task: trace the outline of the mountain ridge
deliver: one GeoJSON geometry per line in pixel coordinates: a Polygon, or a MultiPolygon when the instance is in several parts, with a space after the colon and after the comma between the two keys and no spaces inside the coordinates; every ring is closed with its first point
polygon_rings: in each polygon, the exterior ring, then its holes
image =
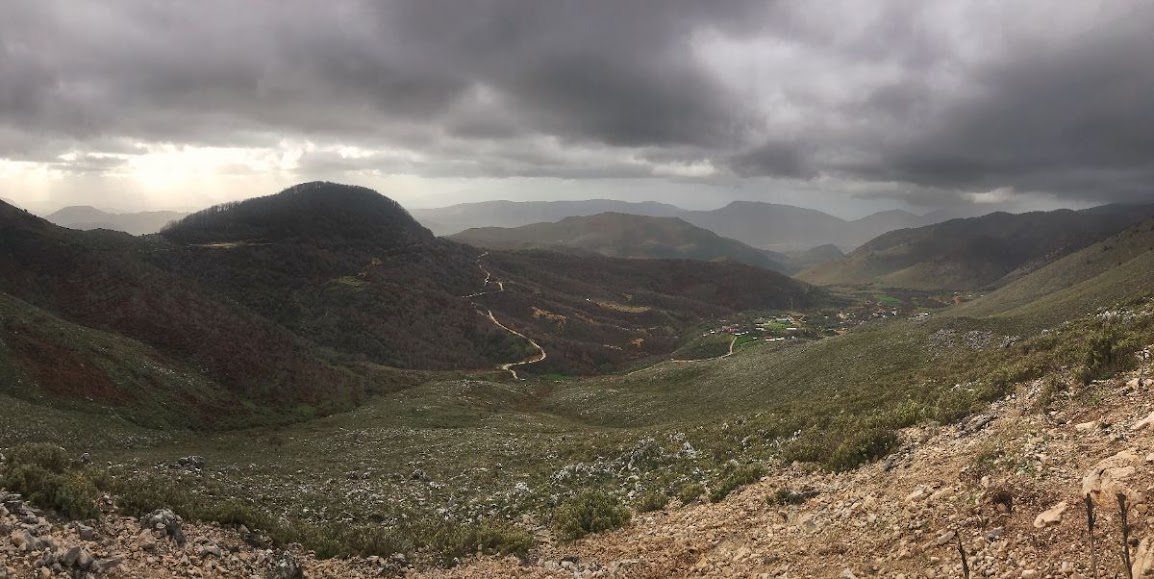
{"type": "Polygon", "coordinates": [[[63,227],[80,230],[106,229],[116,231],[120,231],[134,235],[145,235],[159,232],[167,224],[187,216],[188,212],[170,211],[123,212],[109,212],[90,206],[67,206],[45,216],[47,220],[63,227]]]}
{"type": "Polygon", "coordinates": [[[513,228],[473,228],[446,238],[487,249],[545,249],[563,251],[592,252],[607,256],[639,259],[673,258],[694,259],[703,261],[728,260],[791,274],[799,268],[790,266],[790,257],[759,250],[693,225],[678,217],[656,217],[610,212],[587,216],[567,217],[557,222],[532,224],[513,228]]]}
{"type": "Polygon", "coordinates": [[[1108,237],[1138,222],[1154,216],[1154,205],[1112,205],[1077,211],[1067,209],[1019,214],[999,212],[980,217],[957,219],[919,228],[892,231],[869,241],[844,258],[811,268],[798,274],[798,278],[818,285],[843,285],[868,284],[922,290],[975,290],[1005,283],[1013,276],[1108,237]]]}
{"type": "Polygon", "coordinates": [[[636,203],[605,200],[586,201],[519,202],[497,201],[462,204],[442,208],[413,210],[413,216],[440,235],[453,235],[470,228],[495,227],[516,227],[545,222],[555,222],[568,217],[588,216],[609,211],[653,217],[676,217],[730,239],[734,239],[757,249],[781,252],[803,250],[832,243],[844,250],[851,249],[883,233],[896,229],[924,225],[935,220],[931,217],[922,217],[903,210],[887,210],[849,221],[814,209],[756,201],[735,201],[715,210],[690,210],[655,202],[636,203]]]}

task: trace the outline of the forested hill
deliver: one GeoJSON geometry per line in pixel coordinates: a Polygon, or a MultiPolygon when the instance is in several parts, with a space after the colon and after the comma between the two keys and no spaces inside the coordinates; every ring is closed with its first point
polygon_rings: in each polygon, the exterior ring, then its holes
{"type": "Polygon", "coordinates": [[[219,205],[190,215],[166,227],[162,232],[164,237],[175,242],[190,244],[297,241],[320,245],[347,242],[368,242],[381,247],[392,247],[431,242],[433,234],[416,222],[400,204],[368,188],[324,182],[311,182],[294,186],[277,194],[219,205]]]}

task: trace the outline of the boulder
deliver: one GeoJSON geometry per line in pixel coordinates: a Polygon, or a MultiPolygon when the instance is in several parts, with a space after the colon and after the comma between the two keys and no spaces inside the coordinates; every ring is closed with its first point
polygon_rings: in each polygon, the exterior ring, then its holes
{"type": "Polygon", "coordinates": [[[287,551],[276,551],[269,560],[268,579],[304,579],[305,575],[299,562],[293,554],[287,551]]]}
{"type": "Polygon", "coordinates": [[[174,542],[179,546],[185,545],[185,537],[183,533],[183,522],[181,518],[172,511],[168,509],[161,509],[141,517],[140,521],[142,529],[149,530],[158,530],[163,531],[166,537],[174,542]]]}
{"type": "Polygon", "coordinates": [[[1055,525],[1061,522],[1064,512],[1068,509],[1068,505],[1064,500],[1053,507],[1039,514],[1034,520],[1033,525],[1036,528],[1043,528],[1049,526],[1055,525]]]}
{"type": "Polygon", "coordinates": [[[1099,462],[1086,473],[1082,481],[1082,496],[1091,496],[1095,503],[1108,507],[1113,507],[1117,505],[1117,494],[1125,494],[1128,501],[1133,504],[1145,502],[1142,494],[1127,485],[1125,481],[1135,474],[1137,465],[1142,464],[1143,459],[1136,454],[1127,450],[1099,462]]]}

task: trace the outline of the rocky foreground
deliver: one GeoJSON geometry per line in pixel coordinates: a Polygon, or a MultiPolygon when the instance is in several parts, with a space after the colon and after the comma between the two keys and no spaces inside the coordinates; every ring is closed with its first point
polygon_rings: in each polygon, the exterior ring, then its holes
{"type": "Polygon", "coordinates": [[[320,561],[299,548],[273,549],[248,530],[185,523],[164,510],[139,520],[107,514],[94,526],[48,520],[12,495],[2,501],[0,516],[0,577],[356,577],[399,576],[437,578],[746,577],[964,577],[963,560],[971,577],[1032,578],[1127,577],[1124,560],[1129,557],[1133,578],[1154,574],[1154,515],[1149,502],[1154,492],[1154,373],[1148,363],[1142,370],[1112,380],[1060,392],[1053,402],[1043,404],[1043,383],[1024,384],[1017,393],[956,426],[907,429],[902,449],[883,461],[847,474],[822,473],[798,464],[778,471],[716,504],[672,505],[662,512],[636,516],[630,527],[569,544],[552,543],[541,528],[543,542],[528,559],[479,558],[450,569],[416,570],[397,557],[320,561]],[[1092,539],[1087,530],[1086,495],[1092,498],[1096,520],[1092,539]],[[1124,550],[1120,504],[1124,504],[1129,529],[1124,550]]]}

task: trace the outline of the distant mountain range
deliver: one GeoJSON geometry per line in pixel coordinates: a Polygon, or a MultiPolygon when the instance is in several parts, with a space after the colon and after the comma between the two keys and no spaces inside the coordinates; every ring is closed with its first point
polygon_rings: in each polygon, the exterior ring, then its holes
{"type": "Polygon", "coordinates": [[[802,269],[788,255],[757,249],[691,224],[678,217],[656,217],[619,213],[602,213],[589,216],[568,217],[556,222],[538,223],[511,228],[491,227],[470,229],[447,237],[452,240],[483,248],[504,250],[543,249],[566,252],[593,253],[613,257],[649,259],[671,258],[710,261],[730,261],[790,273],[802,269]]]}
{"type": "Polygon", "coordinates": [[[188,215],[184,212],[165,211],[126,213],[111,213],[89,206],[69,206],[44,217],[49,221],[57,225],[71,229],[84,230],[104,229],[124,232],[134,235],[145,235],[159,232],[164,226],[188,215]]]}
{"type": "Polygon", "coordinates": [[[450,235],[469,229],[488,227],[513,227],[609,212],[656,217],[675,217],[724,237],[736,240],[755,248],[781,252],[803,250],[829,244],[850,250],[881,234],[897,229],[922,226],[949,218],[949,214],[940,211],[923,217],[901,210],[884,211],[856,220],[846,220],[815,210],[786,205],[747,201],[736,201],[724,207],[709,211],[692,211],[661,203],[632,203],[604,200],[585,201],[527,202],[495,201],[457,205],[444,208],[415,210],[412,215],[439,235],[450,235]]]}
{"type": "Polygon", "coordinates": [[[924,290],[973,290],[1003,285],[1053,260],[1106,238],[1136,223],[1154,217],[1154,206],[1108,205],[1080,211],[1064,210],[1018,214],[996,213],[974,218],[952,220],[919,228],[894,231],[880,236],[858,248],[844,258],[816,266],[798,274],[797,278],[820,285],[845,285],[866,284],[924,290]]]}
{"type": "Polygon", "coordinates": [[[483,227],[515,227],[544,222],[555,222],[568,217],[576,217],[611,212],[658,217],[668,217],[677,216],[685,210],[672,205],[655,202],[629,202],[601,199],[575,201],[535,201],[531,202],[491,201],[461,204],[442,208],[410,210],[413,217],[439,236],[451,235],[469,229],[483,227]]]}

